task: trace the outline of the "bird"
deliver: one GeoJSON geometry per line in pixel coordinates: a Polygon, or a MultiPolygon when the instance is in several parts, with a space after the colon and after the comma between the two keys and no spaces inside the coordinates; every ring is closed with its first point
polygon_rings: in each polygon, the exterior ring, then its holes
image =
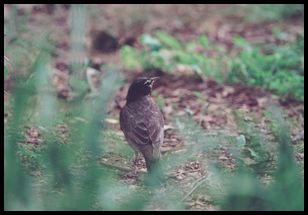
{"type": "Polygon", "coordinates": [[[158,171],[161,172],[160,163],[161,154],[160,149],[164,139],[164,118],[159,108],[151,96],[153,85],[160,77],[152,77],[142,76],[136,78],[129,87],[126,99],[126,103],[120,112],[120,127],[124,134],[125,138],[129,144],[135,151],[135,159],[137,159],[139,152],[143,155],[146,163],[147,172],[151,174],[158,171]]]}

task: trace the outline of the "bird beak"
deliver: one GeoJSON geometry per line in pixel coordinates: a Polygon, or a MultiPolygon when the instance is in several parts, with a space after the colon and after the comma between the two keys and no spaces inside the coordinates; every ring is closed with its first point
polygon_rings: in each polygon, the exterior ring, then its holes
{"type": "Polygon", "coordinates": [[[153,82],[154,83],[160,78],[158,77],[154,77],[150,78],[153,82]]]}
{"type": "Polygon", "coordinates": [[[151,83],[151,87],[153,87],[154,83],[160,78],[158,77],[153,77],[149,80],[153,81],[151,83]]]}

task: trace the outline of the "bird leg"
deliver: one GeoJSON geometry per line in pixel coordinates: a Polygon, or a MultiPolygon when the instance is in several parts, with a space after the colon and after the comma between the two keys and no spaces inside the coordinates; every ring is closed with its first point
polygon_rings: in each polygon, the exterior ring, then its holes
{"type": "Polygon", "coordinates": [[[127,174],[131,177],[135,177],[137,176],[138,168],[137,169],[138,160],[140,159],[140,155],[139,151],[133,148],[134,150],[134,158],[132,160],[132,170],[127,174]]]}
{"type": "Polygon", "coordinates": [[[141,157],[141,153],[139,153],[136,149],[135,151],[135,155],[133,161],[133,170],[135,175],[137,175],[137,169],[138,171],[137,167],[138,161],[139,161],[141,157]]]}
{"type": "Polygon", "coordinates": [[[134,164],[137,164],[139,159],[141,158],[141,153],[137,151],[135,151],[134,160],[133,159],[134,164]]]}

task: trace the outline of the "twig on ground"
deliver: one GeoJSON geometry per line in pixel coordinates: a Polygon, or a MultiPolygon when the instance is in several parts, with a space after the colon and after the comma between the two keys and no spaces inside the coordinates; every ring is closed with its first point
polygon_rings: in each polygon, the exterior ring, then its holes
{"type": "Polygon", "coordinates": [[[109,167],[115,169],[116,169],[127,172],[134,171],[130,168],[124,167],[123,166],[119,166],[103,162],[101,162],[101,164],[107,167],[109,167]]]}
{"type": "MultiPolygon", "coordinates": [[[[103,162],[101,162],[101,164],[107,167],[114,168],[112,169],[117,169],[121,171],[127,172],[131,172],[135,170],[132,169],[127,167],[119,166],[116,165],[103,162]]],[[[143,170],[137,170],[138,173],[145,173],[145,171],[143,170]]]]}
{"type": "Polygon", "coordinates": [[[204,182],[207,177],[207,175],[204,176],[200,178],[195,182],[195,186],[186,194],[182,200],[183,201],[185,201],[198,187],[204,182]]]}

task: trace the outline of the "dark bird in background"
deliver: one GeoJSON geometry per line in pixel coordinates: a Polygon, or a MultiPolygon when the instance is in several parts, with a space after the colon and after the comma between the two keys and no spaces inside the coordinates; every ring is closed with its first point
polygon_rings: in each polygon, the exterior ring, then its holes
{"type": "Polygon", "coordinates": [[[126,99],[127,100],[126,104],[122,109],[120,113],[120,126],[128,143],[132,146],[136,153],[141,152],[145,159],[147,170],[150,174],[161,168],[159,162],[160,158],[160,147],[163,142],[164,136],[164,121],[163,116],[155,102],[151,97],[152,88],[154,83],[159,77],[139,77],[134,80],[129,89],[126,99]]]}

